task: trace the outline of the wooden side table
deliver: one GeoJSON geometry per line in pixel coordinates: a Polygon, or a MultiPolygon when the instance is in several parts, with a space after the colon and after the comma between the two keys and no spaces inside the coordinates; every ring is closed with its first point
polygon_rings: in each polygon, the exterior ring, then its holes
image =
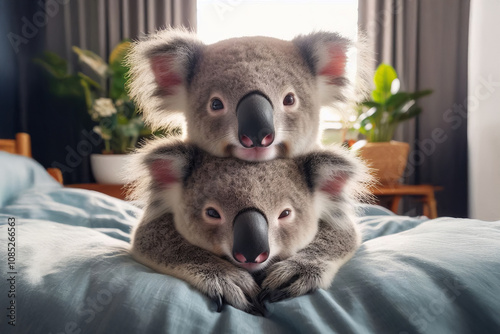
{"type": "Polygon", "coordinates": [[[89,184],[76,184],[66,185],[66,187],[73,188],[91,190],[103,193],[108,195],[114,197],[124,200],[126,199],[126,190],[123,185],[107,184],[87,183],[89,184]]]}
{"type": "Polygon", "coordinates": [[[393,197],[390,206],[391,211],[397,214],[400,201],[403,196],[415,196],[420,197],[423,203],[424,215],[430,218],[437,218],[437,207],[434,192],[438,190],[442,190],[442,187],[437,187],[430,185],[411,185],[398,184],[387,186],[382,185],[371,189],[372,194],[376,196],[393,197]]]}

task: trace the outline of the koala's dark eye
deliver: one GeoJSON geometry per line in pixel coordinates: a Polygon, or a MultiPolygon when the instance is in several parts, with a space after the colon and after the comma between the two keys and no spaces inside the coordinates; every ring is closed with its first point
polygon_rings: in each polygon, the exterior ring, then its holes
{"type": "Polygon", "coordinates": [[[295,102],[295,97],[293,93],[288,93],[285,97],[283,101],[283,105],[288,106],[293,105],[295,102]]]}
{"type": "Polygon", "coordinates": [[[283,211],[282,212],[279,217],[279,219],[285,218],[286,217],[290,215],[291,211],[292,210],[287,209],[283,211]]]}
{"type": "Polygon", "coordinates": [[[206,211],[206,215],[212,218],[216,219],[220,219],[221,217],[219,213],[213,208],[207,208],[206,211]]]}
{"type": "Polygon", "coordinates": [[[221,100],[217,98],[215,98],[211,100],[211,106],[210,104],[211,109],[215,111],[220,110],[224,108],[224,106],[221,100]]]}

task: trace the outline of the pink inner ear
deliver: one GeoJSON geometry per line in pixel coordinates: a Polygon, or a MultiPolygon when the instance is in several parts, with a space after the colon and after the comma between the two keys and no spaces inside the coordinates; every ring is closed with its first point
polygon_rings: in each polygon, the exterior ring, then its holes
{"type": "Polygon", "coordinates": [[[347,57],[344,48],[338,47],[331,47],[328,51],[329,58],[327,63],[321,70],[319,74],[324,76],[333,77],[340,77],[344,75],[347,61],[347,57]]]}
{"type": "Polygon", "coordinates": [[[162,185],[166,186],[174,183],[179,182],[179,175],[175,171],[170,161],[162,160],[155,160],[151,165],[150,169],[154,180],[162,185]]]}
{"type": "Polygon", "coordinates": [[[182,77],[174,72],[173,66],[174,56],[154,56],[151,61],[151,65],[157,84],[168,94],[174,94],[174,88],[182,83],[182,77]]]}
{"type": "Polygon", "coordinates": [[[344,173],[337,175],[323,183],[320,189],[322,191],[335,196],[339,194],[343,189],[347,181],[347,177],[349,177],[345,174],[344,173]]]}

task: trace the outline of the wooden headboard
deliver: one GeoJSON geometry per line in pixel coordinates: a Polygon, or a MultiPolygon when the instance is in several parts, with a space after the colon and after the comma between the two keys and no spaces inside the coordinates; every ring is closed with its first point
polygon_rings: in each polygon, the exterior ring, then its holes
{"type": "MultiPolygon", "coordinates": [[[[17,154],[32,158],[31,143],[31,139],[29,134],[25,133],[17,133],[15,139],[0,139],[0,151],[5,151],[13,154],[17,154]]],[[[48,168],[47,171],[52,177],[62,184],[63,182],[62,172],[57,168],[48,168]]]]}

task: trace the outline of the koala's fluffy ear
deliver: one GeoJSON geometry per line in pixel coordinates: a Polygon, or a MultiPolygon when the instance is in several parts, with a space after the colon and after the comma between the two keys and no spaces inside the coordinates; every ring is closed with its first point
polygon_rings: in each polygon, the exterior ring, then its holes
{"type": "Polygon", "coordinates": [[[308,186],[312,192],[320,192],[324,194],[329,198],[333,198],[345,195],[344,197],[354,199],[364,195],[366,191],[366,186],[370,179],[366,166],[359,160],[342,149],[338,148],[328,148],[330,149],[318,152],[314,152],[302,157],[297,158],[305,176],[308,186]]]}
{"type": "Polygon", "coordinates": [[[348,51],[353,46],[352,42],[336,33],[328,32],[317,32],[306,35],[302,35],[298,36],[291,41],[298,47],[302,56],[305,60],[311,71],[318,78],[318,82],[320,93],[321,104],[327,106],[337,101],[344,101],[349,98],[346,92],[352,88],[349,80],[347,76],[347,69],[348,51]]]}
{"type": "Polygon", "coordinates": [[[152,178],[152,181],[160,186],[167,187],[175,183],[183,182],[186,177],[188,177],[193,163],[196,156],[196,150],[193,146],[185,144],[182,142],[178,142],[167,146],[162,146],[151,152],[146,156],[144,162],[149,170],[152,178]]]}
{"type": "Polygon", "coordinates": [[[130,69],[129,93],[143,113],[146,122],[154,129],[168,127],[173,122],[178,124],[182,118],[178,117],[187,109],[187,88],[192,78],[196,64],[205,45],[195,37],[194,33],[179,29],[166,29],[135,43],[127,59],[130,69]]]}
{"type": "Polygon", "coordinates": [[[126,169],[126,177],[129,184],[129,198],[137,200],[144,200],[150,196],[156,189],[168,189],[175,185],[183,182],[190,174],[194,167],[196,159],[200,157],[199,149],[180,140],[162,139],[155,139],[146,144],[133,155],[131,160],[126,169]]]}

